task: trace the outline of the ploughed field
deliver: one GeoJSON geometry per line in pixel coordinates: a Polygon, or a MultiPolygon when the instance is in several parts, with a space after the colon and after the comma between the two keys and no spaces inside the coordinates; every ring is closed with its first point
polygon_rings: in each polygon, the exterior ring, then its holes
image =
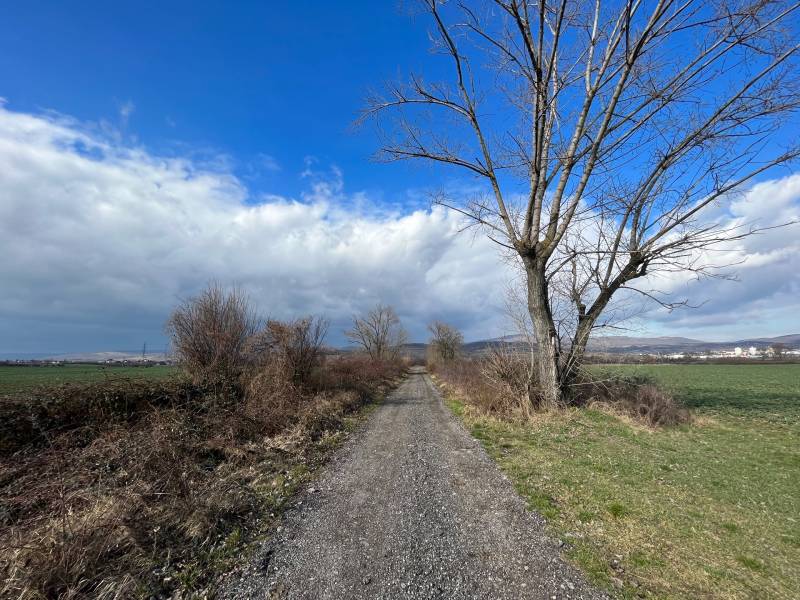
{"type": "Polygon", "coordinates": [[[26,392],[41,386],[48,386],[66,383],[87,383],[116,378],[158,379],[170,376],[177,372],[176,367],[163,365],[147,366],[128,366],[81,364],[66,364],[62,365],[22,366],[16,365],[0,365],[0,396],[26,392]]]}
{"type": "Polygon", "coordinates": [[[621,597],[702,598],[800,598],[800,365],[745,364],[741,365],[667,365],[592,367],[595,374],[612,371],[651,376],[690,406],[695,420],[689,425],[651,430],[601,410],[585,409],[536,417],[533,423],[514,424],[473,413],[452,396],[450,402],[531,505],[547,517],[552,528],[565,542],[571,557],[586,570],[593,581],[615,588],[621,597]]]}

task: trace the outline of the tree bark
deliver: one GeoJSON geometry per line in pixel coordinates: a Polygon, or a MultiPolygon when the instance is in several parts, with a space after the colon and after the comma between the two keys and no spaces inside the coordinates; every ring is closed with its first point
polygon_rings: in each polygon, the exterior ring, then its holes
{"type": "Polygon", "coordinates": [[[549,294],[544,262],[525,257],[523,261],[525,267],[527,282],[528,309],[534,329],[537,345],[535,356],[536,363],[535,368],[531,370],[531,378],[528,391],[531,402],[535,409],[552,408],[564,405],[565,399],[562,387],[560,356],[560,344],[550,307],[549,294]]]}
{"type": "Polygon", "coordinates": [[[563,385],[568,386],[574,383],[579,374],[580,368],[583,363],[586,347],[596,319],[593,315],[582,315],[579,319],[578,324],[565,361],[564,362],[563,385]]]}

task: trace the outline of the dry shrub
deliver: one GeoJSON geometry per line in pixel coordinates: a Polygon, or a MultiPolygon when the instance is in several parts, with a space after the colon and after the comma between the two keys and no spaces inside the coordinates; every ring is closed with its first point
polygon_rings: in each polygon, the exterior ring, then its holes
{"type": "Polygon", "coordinates": [[[249,376],[245,389],[243,413],[253,421],[257,427],[261,427],[267,435],[273,434],[285,428],[293,422],[302,403],[309,399],[302,392],[301,388],[292,380],[291,374],[282,361],[277,360],[266,364],[256,370],[249,376]]]}
{"type": "Polygon", "coordinates": [[[311,316],[284,322],[276,320],[268,320],[265,328],[253,336],[249,344],[248,352],[252,363],[260,366],[279,363],[293,383],[301,385],[306,383],[315,369],[319,367],[322,361],[324,341],[330,323],[326,319],[311,316]]]}
{"type": "Polygon", "coordinates": [[[227,388],[236,382],[248,363],[248,349],[252,338],[258,332],[260,323],[246,295],[236,289],[227,291],[218,284],[212,284],[198,296],[188,300],[175,309],[167,323],[167,329],[177,358],[196,383],[208,384],[218,387],[227,388]]]}
{"type": "Polygon", "coordinates": [[[174,584],[153,578],[151,568],[192,560],[194,554],[258,508],[260,499],[248,486],[253,466],[270,458],[264,448],[249,447],[247,438],[233,437],[229,423],[236,418],[225,410],[199,414],[185,408],[177,409],[155,409],[135,423],[111,425],[97,433],[90,445],[74,445],[74,437],[63,433],[41,452],[17,454],[2,463],[0,494],[1,503],[8,508],[6,529],[0,537],[0,547],[10,558],[2,567],[0,594],[24,598],[97,597],[104,591],[122,596],[131,585],[158,593],[170,591],[174,584]]]}
{"type": "Polygon", "coordinates": [[[326,362],[325,369],[318,372],[312,382],[315,390],[336,390],[349,389],[368,394],[374,387],[374,382],[388,382],[400,377],[406,369],[405,363],[401,360],[387,360],[373,359],[363,354],[353,354],[342,356],[332,357],[326,362]]]}
{"type": "MultiPolygon", "coordinates": [[[[184,382],[104,382],[87,386],[62,387],[58,399],[49,391],[37,422],[49,424],[46,431],[18,438],[13,449],[0,457],[0,598],[107,598],[145,595],[168,596],[207,585],[226,538],[237,530],[245,531],[286,499],[286,491],[269,483],[307,460],[326,433],[340,429],[346,415],[373,396],[400,372],[400,366],[357,359],[334,359],[311,376],[315,387],[296,385],[281,362],[268,363],[244,378],[240,397],[220,403],[218,392],[184,382]],[[276,447],[272,440],[288,435],[294,440],[290,449],[276,447]]],[[[15,422],[28,421],[35,406],[21,401],[0,405],[15,422]]]]}
{"type": "MultiPolygon", "coordinates": [[[[498,346],[492,349],[483,357],[476,359],[463,359],[444,364],[435,364],[430,367],[445,382],[455,388],[464,401],[482,412],[504,418],[530,418],[534,411],[528,396],[529,358],[498,346]]],[[[668,392],[658,387],[653,381],[644,378],[618,377],[599,379],[584,372],[573,384],[569,405],[574,406],[601,406],[650,427],[667,426],[690,422],[690,412],[668,392]]],[[[531,383],[535,391],[536,383],[534,379],[531,383]]]]}
{"type": "Polygon", "coordinates": [[[503,417],[526,417],[531,413],[527,390],[529,373],[529,363],[525,356],[513,353],[502,347],[493,347],[484,357],[451,361],[438,365],[433,365],[433,369],[441,379],[455,388],[467,402],[483,412],[503,417]]]}
{"type": "Polygon", "coordinates": [[[581,405],[598,405],[609,408],[614,412],[631,418],[649,427],[660,427],[688,423],[691,419],[690,412],[669,393],[656,385],[652,380],[641,377],[624,377],[618,376],[605,379],[599,379],[585,374],[574,384],[574,402],[581,405]]]}

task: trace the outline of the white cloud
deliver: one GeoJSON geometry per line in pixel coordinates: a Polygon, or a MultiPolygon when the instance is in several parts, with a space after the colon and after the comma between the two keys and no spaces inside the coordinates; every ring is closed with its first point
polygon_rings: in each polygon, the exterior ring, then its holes
{"type": "MultiPolygon", "coordinates": [[[[197,292],[210,280],[239,285],[251,293],[263,313],[280,318],[312,313],[325,314],[333,320],[332,341],[338,342],[350,316],[379,301],[394,304],[415,339],[423,339],[425,322],[443,317],[463,328],[468,340],[507,333],[502,312],[509,269],[499,261],[496,247],[482,236],[459,233],[460,218],[441,209],[406,212],[374,202],[364,193],[347,193],[342,172],[334,167],[323,169],[309,156],[304,173],[307,189],[298,200],[278,196],[252,197],[245,185],[224,166],[193,158],[162,158],[120,143],[118,136],[89,132],[76,122],[58,115],[37,116],[9,111],[0,106],[0,353],[116,349],[136,349],[146,339],[152,349],[162,340],[161,326],[176,301],[197,292]]],[[[797,226],[742,240],[728,252],[746,257],[740,283],[712,280],[687,285],[681,278],[670,282],[676,294],[712,302],[700,309],[666,315],[654,310],[647,325],[658,332],[732,337],[737,327],[757,334],[767,322],[773,330],[764,333],[786,333],[796,331],[800,278],[797,226]]],[[[790,220],[800,212],[800,175],[756,185],[750,193],[729,204],[724,218],[734,222],[758,220],[762,226],[790,220]]]]}
{"type": "Polygon", "coordinates": [[[128,123],[131,116],[135,110],[135,105],[132,100],[128,100],[121,104],[119,108],[120,120],[123,128],[127,126],[128,123]]]}
{"type": "Polygon", "coordinates": [[[484,239],[458,234],[459,219],[441,209],[389,215],[361,194],[346,194],[341,172],[334,168],[325,178],[315,173],[300,201],[272,196],[255,203],[242,183],[226,171],[204,170],[191,160],[155,157],[140,149],[123,147],[86,132],[70,120],[17,113],[0,108],[0,247],[0,352],[80,350],[135,346],[159,334],[162,323],[177,299],[196,293],[209,279],[239,285],[251,293],[263,312],[279,318],[321,312],[334,319],[334,336],[352,315],[379,301],[393,304],[417,338],[423,335],[425,321],[435,317],[452,319],[472,337],[493,333],[507,272],[498,265],[495,246],[484,239]]]}
{"type": "Polygon", "coordinates": [[[722,270],[737,279],[707,278],[698,281],[691,273],[676,273],[655,283],[656,287],[670,292],[673,299],[688,298],[697,308],[673,311],[653,310],[647,314],[651,330],[704,338],[730,339],[753,335],[776,335],[800,332],[800,319],[796,316],[800,310],[800,173],[756,184],[730,201],[719,205],[707,217],[728,226],[741,226],[743,231],[753,227],[763,232],[718,247],[700,257],[705,263],[732,266],[722,270]]]}
{"type": "Polygon", "coordinates": [[[281,170],[281,167],[276,158],[270,155],[262,153],[258,153],[256,157],[254,168],[262,170],[276,172],[281,170]]]}

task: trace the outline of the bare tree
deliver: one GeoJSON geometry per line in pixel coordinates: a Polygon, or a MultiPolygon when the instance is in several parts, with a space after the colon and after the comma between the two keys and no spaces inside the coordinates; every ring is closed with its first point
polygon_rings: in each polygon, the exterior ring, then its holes
{"type": "Polygon", "coordinates": [[[350,340],[358,345],[374,359],[398,359],[402,345],[406,343],[407,337],[398,317],[392,307],[379,304],[363,317],[353,316],[353,328],[344,333],[350,340]]]}
{"type": "Polygon", "coordinates": [[[773,358],[778,359],[785,358],[788,352],[788,346],[785,344],[777,342],[779,343],[773,343],[770,348],[771,352],[773,358]]]}
{"type": "Polygon", "coordinates": [[[458,357],[461,352],[461,348],[463,344],[463,336],[460,331],[454,327],[440,321],[435,321],[427,327],[431,334],[430,346],[434,353],[435,357],[445,362],[451,361],[458,357]]]}
{"type": "Polygon", "coordinates": [[[619,291],[628,289],[672,309],[677,304],[653,289],[653,278],[675,271],[691,271],[700,276],[719,272],[710,251],[722,243],[755,233],[754,224],[729,228],[703,209],[730,198],[756,176],[800,157],[797,135],[779,139],[779,129],[798,126],[798,2],[771,0],[618,0],[614,1],[522,0],[420,0],[431,21],[434,51],[450,64],[452,77],[445,81],[428,81],[417,74],[370,99],[364,117],[390,113],[395,119],[380,122],[385,139],[381,154],[387,160],[421,159],[463,168],[485,182],[485,193],[466,201],[443,194],[436,201],[466,215],[519,260],[525,272],[527,305],[537,341],[536,368],[542,393],[530,397],[536,404],[561,405],[569,401],[569,391],[590,335],[619,291]],[[572,322],[565,340],[554,319],[554,295],[569,300],[572,322]]]}

